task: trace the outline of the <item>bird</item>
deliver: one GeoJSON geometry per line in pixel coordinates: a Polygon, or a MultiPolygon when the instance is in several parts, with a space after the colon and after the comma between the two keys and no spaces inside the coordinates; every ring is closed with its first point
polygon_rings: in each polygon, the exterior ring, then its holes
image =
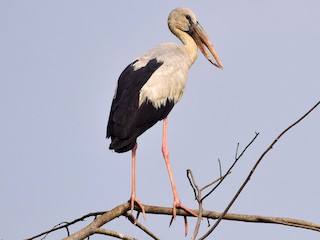
{"type": "Polygon", "coordinates": [[[198,48],[211,63],[218,68],[223,69],[222,63],[215,48],[197,19],[195,15],[189,8],[183,7],[178,7],[171,11],[168,17],[168,26],[170,30],[183,44],[171,43],[165,43],[158,45],[136,59],[126,67],[119,77],[112,102],[107,126],[106,137],[112,139],[108,148],[118,153],[132,151],[132,172],[131,195],[129,200],[131,211],[133,211],[135,203],[141,208],[144,218],[146,218],[144,207],[136,195],[136,162],[137,138],[147,130],[153,126],[159,121],[163,121],[162,138],[162,152],[168,172],[173,194],[173,218],[176,218],[176,209],[180,208],[192,215],[197,216],[193,211],[189,209],[181,203],[176,187],[169,158],[169,153],[167,139],[167,133],[168,115],[181,98],[185,89],[189,70],[197,58],[198,54],[198,48]],[[207,50],[212,54],[210,55],[207,50]]]}

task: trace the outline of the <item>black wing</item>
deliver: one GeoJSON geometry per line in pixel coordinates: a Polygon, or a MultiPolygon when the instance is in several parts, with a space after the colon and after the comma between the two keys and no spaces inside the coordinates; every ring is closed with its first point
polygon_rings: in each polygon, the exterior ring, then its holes
{"type": "Polygon", "coordinates": [[[159,121],[165,118],[170,112],[174,105],[173,101],[169,101],[163,106],[156,109],[152,104],[147,101],[139,107],[139,96],[140,90],[143,86],[150,78],[155,71],[163,64],[163,62],[159,62],[155,59],[151,59],[145,67],[140,68],[135,71],[133,66],[136,61],[130,64],[122,73],[119,78],[116,92],[111,107],[107,129],[107,138],[111,137],[112,141],[109,148],[113,149],[117,152],[125,152],[131,150],[136,143],[136,138],[159,121]]]}

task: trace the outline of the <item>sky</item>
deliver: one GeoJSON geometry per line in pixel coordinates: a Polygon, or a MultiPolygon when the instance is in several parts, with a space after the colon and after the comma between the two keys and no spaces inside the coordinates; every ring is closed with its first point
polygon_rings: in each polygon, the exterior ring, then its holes
{"type": "MultiPolygon", "coordinates": [[[[22,239],[33,236],[62,222],[72,220],[90,212],[109,210],[129,199],[131,189],[131,153],[118,154],[108,150],[109,140],[104,139],[109,111],[117,79],[124,68],[137,57],[156,45],[165,42],[180,42],[167,28],[167,16],[177,6],[186,6],[193,10],[215,47],[224,65],[223,72],[210,64],[200,52],[198,59],[190,70],[187,88],[182,98],[169,115],[169,149],[174,176],[182,203],[192,209],[198,208],[186,176],[186,169],[192,169],[199,185],[205,185],[219,176],[219,158],[224,171],[233,163],[237,142],[243,148],[259,132],[259,137],[241,159],[232,173],[213,195],[204,202],[204,209],[222,212],[244,180],[255,162],[277,135],[319,101],[320,78],[319,65],[320,47],[319,12],[320,4],[318,0],[218,1],[81,1],[29,1],[1,0],[0,5],[0,106],[1,117],[0,132],[0,240],[22,239]]],[[[319,181],[320,157],[320,108],[287,133],[265,157],[248,184],[229,212],[236,213],[296,218],[319,223],[320,201],[319,181]]],[[[172,193],[161,151],[161,134],[162,124],[158,123],[138,139],[137,168],[137,197],[146,205],[172,206],[172,193]]],[[[283,226],[222,221],[210,239],[319,239],[319,233],[283,226]]],[[[168,228],[170,217],[148,215],[142,223],[158,234],[161,239],[185,239],[183,219],[179,218],[168,228]]],[[[106,229],[113,229],[140,239],[147,238],[123,217],[107,225],[106,229]]],[[[64,230],[47,236],[47,240],[64,238],[67,234],[64,230]]],[[[70,228],[71,233],[90,222],[88,221],[70,228]]],[[[191,232],[196,221],[190,219],[189,223],[191,232]]],[[[205,220],[199,233],[207,231],[205,220]]],[[[89,239],[101,239],[100,235],[89,239]]]]}

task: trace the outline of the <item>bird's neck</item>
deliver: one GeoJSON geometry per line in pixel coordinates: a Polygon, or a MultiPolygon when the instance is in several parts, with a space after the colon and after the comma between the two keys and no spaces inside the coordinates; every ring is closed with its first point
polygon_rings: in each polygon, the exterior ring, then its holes
{"type": "Polygon", "coordinates": [[[195,42],[192,37],[188,34],[182,31],[180,31],[179,34],[176,34],[178,37],[183,43],[190,60],[190,64],[189,68],[194,63],[197,58],[198,54],[198,48],[195,42]]]}

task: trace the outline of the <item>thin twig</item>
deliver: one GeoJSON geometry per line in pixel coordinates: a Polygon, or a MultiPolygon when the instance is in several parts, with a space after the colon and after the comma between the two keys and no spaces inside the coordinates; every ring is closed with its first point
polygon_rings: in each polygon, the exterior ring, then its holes
{"type": "Polygon", "coordinates": [[[200,228],[200,226],[202,218],[203,207],[202,205],[203,203],[201,199],[201,195],[202,191],[198,186],[191,170],[189,168],[187,171],[187,176],[196,196],[196,200],[198,201],[198,213],[197,222],[194,230],[193,235],[191,239],[195,239],[195,238],[197,235],[200,228]]]}
{"type": "Polygon", "coordinates": [[[194,192],[195,200],[199,202],[198,194],[197,194],[199,189],[194,178],[193,177],[192,171],[189,169],[187,169],[187,177],[192,188],[194,192]]]}
{"type": "Polygon", "coordinates": [[[219,173],[221,179],[222,176],[222,165],[220,160],[218,157],[219,169],[219,173]]]}
{"type": "MultiPolygon", "coordinates": [[[[279,135],[269,146],[263,153],[257,161],[252,169],[244,182],[235,195],[222,214],[212,227],[210,228],[208,232],[203,235],[199,240],[204,239],[210,235],[212,231],[216,228],[223,218],[224,216],[233,204],[249,181],[255,170],[261,161],[264,157],[273,147],[280,138],[289,130],[297,124],[302,120],[316,108],[320,103],[320,100],[318,103],[314,105],[311,109],[296,121],[279,134],[279,135]]],[[[239,158],[242,155],[240,154],[239,158]]]]}
{"type": "Polygon", "coordinates": [[[203,206],[203,201],[201,195],[202,197],[202,191],[219,181],[223,178],[221,171],[220,172],[221,177],[217,179],[201,188],[199,188],[193,175],[192,171],[189,168],[187,171],[187,176],[192,187],[194,191],[196,196],[196,200],[198,201],[198,213],[197,222],[194,230],[193,235],[191,239],[196,239],[196,237],[199,231],[202,218],[203,206]]]}
{"type": "MultiPolygon", "coordinates": [[[[201,188],[200,190],[202,191],[214,184],[220,181],[229,174],[232,172],[228,172],[230,173],[226,173],[225,175],[222,175],[217,179],[201,188]]],[[[203,199],[200,200],[203,201],[203,199]]]]}
{"type": "Polygon", "coordinates": [[[237,143],[236,151],[235,155],[235,159],[239,158],[238,157],[238,155],[239,145],[241,144],[237,143]]]}
{"type": "MultiPolygon", "coordinates": [[[[67,233],[68,237],[70,235],[69,232],[68,227],[78,222],[83,221],[87,218],[92,217],[96,217],[101,215],[107,212],[105,211],[96,212],[87,214],[70,222],[62,222],[56,225],[51,229],[43,232],[32,237],[25,239],[26,240],[31,240],[35,239],[44,235],[45,236],[52,232],[65,228],[67,229],[67,233]]],[[[46,237],[42,238],[43,239],[46,237]]]]}
{"type": "Polygon", "coordinates": [[[228,170],[227,171],[226,173],[219,183],[210,191],[201,199],[202,201],[210,195],[224,180],[226,177],[231,171],[235,165],[245,152],[249,147],[256,139],[258,137],[259,133],[256,132],[254,137],[253,138],[249,143],[244,149],[239,156],[235,158],[235,160],[228,170]]]}
{"type": "Polygon", "coordinates": [[[126,211],[125,216],[129,218],[127,219],[133,224],[139,228],[143,231],[148,235],[154,239],[157,240],[161,239],[159,238],[152,232],[147,228],[145,226],[138,222],[136,222],[136,218],[129,212],[127,212],[126,211]]]}

